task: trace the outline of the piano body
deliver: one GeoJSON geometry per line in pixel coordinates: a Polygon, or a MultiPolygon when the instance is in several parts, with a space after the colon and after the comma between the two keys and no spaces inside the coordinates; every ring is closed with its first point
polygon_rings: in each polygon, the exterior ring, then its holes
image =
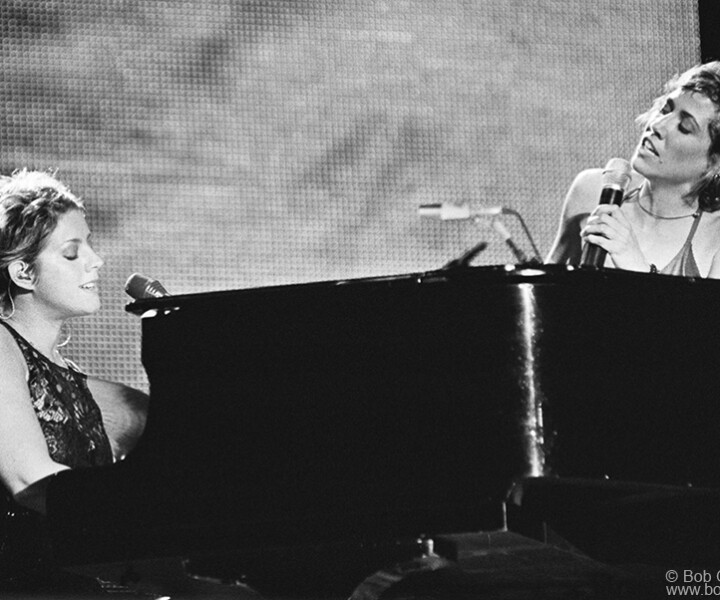
{"type": "Polygon", "coordinates": [[[61,473],[50,483],[48,506],[54,544],[67,565],[159,556],[218,556],[241,549],[349,542],[363,544],[435,534],[502,527],[505,498],[515,482],[532,479],[605,481],[716,489],[720,483],[720,406],[715,374],[720,353],[720,282],[644,274],[547,267],[479,267],[377,278],[324,282],[137,300],[127,310],[142,316],[142,359],[150,380],[151,408],[143,441],[124,463],[97,469],[61,473]]]}

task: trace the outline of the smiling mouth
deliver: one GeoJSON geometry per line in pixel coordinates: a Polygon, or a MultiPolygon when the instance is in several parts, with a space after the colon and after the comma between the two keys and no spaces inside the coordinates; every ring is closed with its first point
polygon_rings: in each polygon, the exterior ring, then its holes
{"type": "Polygon", "coordinates": [[[649,152],[655,155],[655,156],[659,156],[657,151],[653,143],[650,139],[646,137],[642,141],[641,146],[649,152]]]}
{"type": "Polygon", "coordinates": [[[80,289],[91,290],[97,289],[97,283],[95,282],[89,282],[91,283],[84,284],[80,286],[82,288],[80,289]]]}

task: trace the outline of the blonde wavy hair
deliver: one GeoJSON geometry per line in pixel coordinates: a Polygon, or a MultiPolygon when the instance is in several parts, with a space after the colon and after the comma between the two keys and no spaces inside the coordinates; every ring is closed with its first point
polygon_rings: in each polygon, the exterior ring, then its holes
{"type": "Polygon", "coordinates": [[[47,239],[54,230],[60,216],[72,210],[85,211],[83,204],[65,185],[56,178],[54,173],[33,170],[21,169],[8,176],[0,176],[0,304],[4,307],[12,303],[12,284],[8,271],[9,264],[19,259],[28,265],[26,272],[32,275],[37,257],[44,247],[47,239]]]}

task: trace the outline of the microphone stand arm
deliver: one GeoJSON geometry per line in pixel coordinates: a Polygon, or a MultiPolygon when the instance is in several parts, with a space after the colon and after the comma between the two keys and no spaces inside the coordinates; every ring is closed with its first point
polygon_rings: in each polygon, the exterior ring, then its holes
{"type": "Polygon", "coordinates": [[[468,267],[474,257],[487,248],[487,242],[483,240],[478,243],[457,258],[450,261],[441,267],[441,270],[445,270],[468,267]]]}
{"type": "Polygon", "coordinates": [[[509,208],[504,208],[502,212],[513,215],[519,222],[533,250],[533,256],[528,262],[531,264],[543,264],[540,254],[531,233],[522,216],[519,212],[509,208]]]}

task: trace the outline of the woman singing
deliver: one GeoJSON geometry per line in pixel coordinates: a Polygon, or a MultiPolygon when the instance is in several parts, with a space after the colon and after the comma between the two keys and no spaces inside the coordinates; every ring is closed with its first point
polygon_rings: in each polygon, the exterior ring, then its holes
{"type": "Polygon", "coordinates": [[[656,100],[652,108],[637,119],[643,126],[641,138],[630,162],[633,170],[629,186],[622,205],[598,205],[602,184],[601,169],[588,169],[577,175],[565,199],[559,230],[547,260],[551,263],[579,265],[583,244],[595,244],[607,252],[605,267],[691,277],[720,278],[720,119],[720,62],[710,62],[692,68],[666,84],[665,93],[656,100]]]}
{"type": "Polygon", "coordinates": [[[59,181],[47,173],[24,170],[0,179],[0,485],[0,589],[22,589],[30,582],[40,585],[53,579],[55,572],[42,534],[46,479],[62,470],[104,465],[122,459],[138,439],[146,422],[147,396],[133,389],[87,376],[62,354],[64,324],[68,319],[93,314],[100,308],[98,288],[102,259],[93,249],[82,203],[59,181]]]}

